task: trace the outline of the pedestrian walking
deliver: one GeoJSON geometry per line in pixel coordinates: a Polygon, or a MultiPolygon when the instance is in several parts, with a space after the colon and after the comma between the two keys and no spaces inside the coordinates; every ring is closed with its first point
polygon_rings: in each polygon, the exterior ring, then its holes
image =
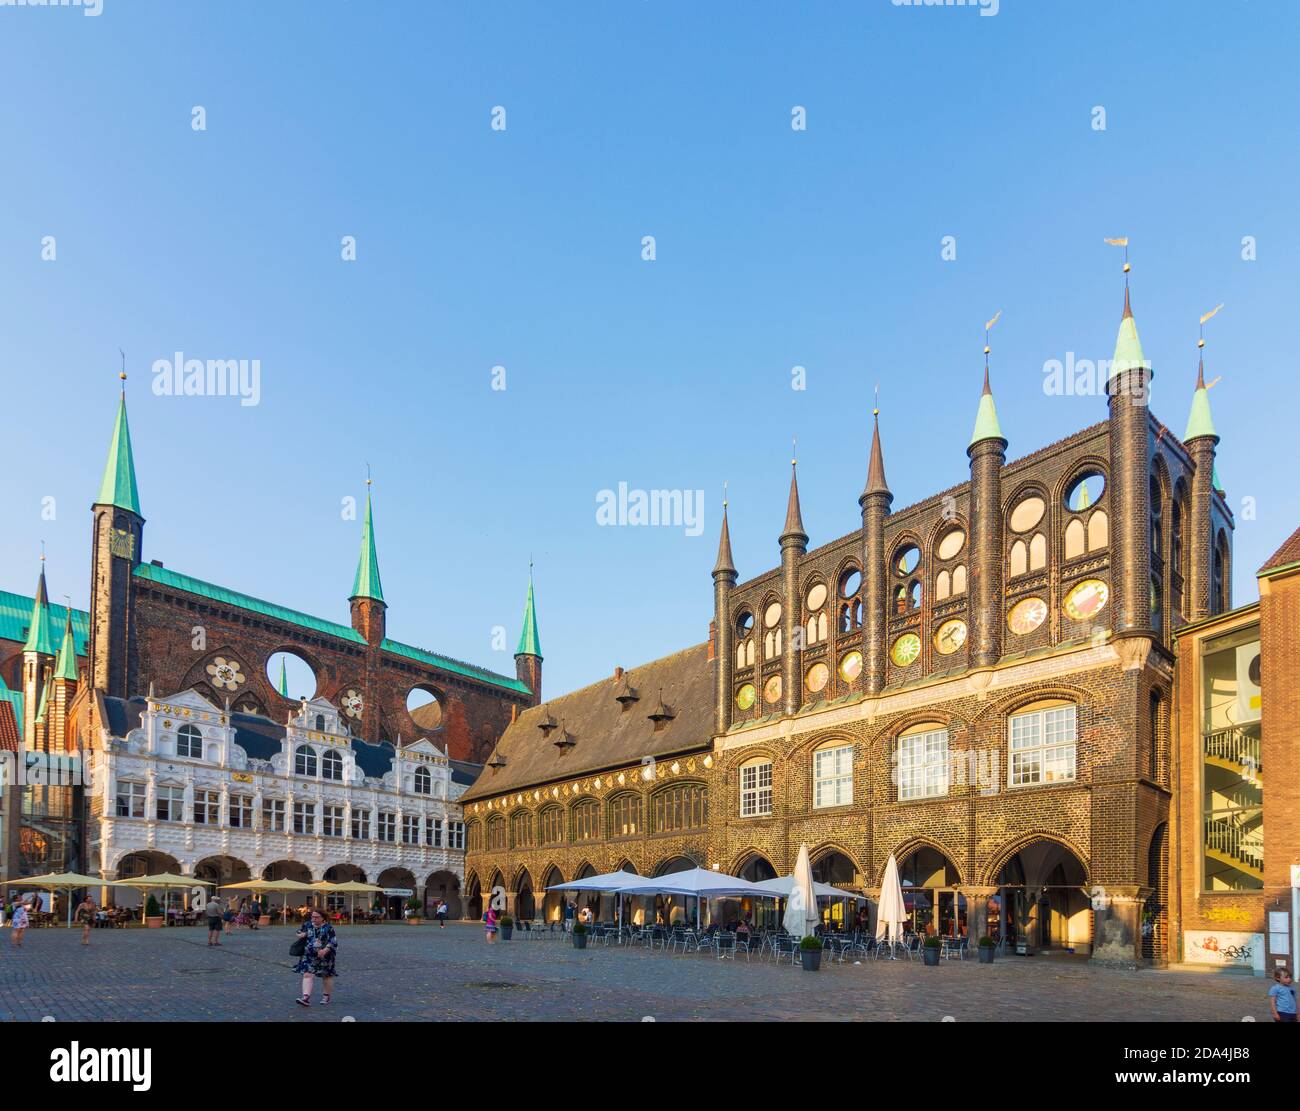
{"type": "Polygon", "coordinates": [[[440,929],[445,929],[445,924],[448,913],[448,905],[444,899],[440,899],[435,910],[435,916],[438,922],[440,929]]]}
{"type": "Polygon", "coordinates": [[[81,945],[90,946],[90,932],[94,924],[97,909],[88,892],[74,910],[74,920],[82,924],[83,929],[81,945]]]}
{"type": "Polygon", "coordinates": [[[336,976],[336,962],[337,942],[335,930],[319,908],[313,908],[307,921],[298,932],[298,940],[304,944],[300,959],[294,966],[294,971],[302,974],[302,991],[297,1003],[302,1006],[310,1006],[315,977],[320,976],[323,980],[321,1005],[329,1005],[332,1000],[333,983],[336,976]]]}
{"type": "Polygon", "coordinates": [[[498,920],[495,908],[490,905],[484,915],[486,940],[489,944],[495,943],[498,926],[498,920]]]}
{"type": "Polygon", "coordinates": [[[573,927],[576,910],[576,905],[571,901],[566,901],[564,908],[564,929],[565,933],[571,933],[573,927]]]}
{"type": "Polygon", "coordinates": [[[1270,1006],[1275,1022],[1292,1023],[1297,1022],[1297,1008],[1295,988],[1289,968],[1282,967],[1275,970],[1274,975],[1275,983],[1269,989],[1270,1006]]]}
{"type": "Polygon", "coordinates": [[[208,938],[207,942],[208,946],[221,946],[220,937],[223,929],[224,921],[225,907],[221,899],[213,892],[204,907],[204,914],[207,920],[208,938]]]}
{"type": "Polygon", "coordinates": [[[24,934],[29,924],[29,916],[26,904],[17,904],[12,919],[12,944],[18,948],[22,947],[24,934]]]}

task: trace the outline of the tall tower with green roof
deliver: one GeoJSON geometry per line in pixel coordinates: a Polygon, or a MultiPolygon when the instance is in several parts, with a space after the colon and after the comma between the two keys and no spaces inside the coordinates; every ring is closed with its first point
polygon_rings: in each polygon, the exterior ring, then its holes
{"type": "Polygon", "coordinates": [[[92,687],[108,695],[124,698],[136,693],[138,669],[136,638],[134,570],[141,560],[144,518],[141,511],[125,397],[125,371],[120,376],[123,383],[106,462],[97,496],[93,504],[92,567],[88,677],[92,687]]]}
{"type": "Polygon", "coordinates": [[[1194,621],[1211,615],[1211,589],[1214,553],[1214,531],[1212,509],[1214,499],[1217,447],[1219,440],[1212,418],[1208,390],[1205,382],[1203,351],[1205,342],[1202,334],[1198,341],[1198,366],[1189,419],[1183,441],[1195,467],[1190,484],[1188,565],[1187,576],[1187,620],[1194,621]]]}
{"type": "Polygon", "coordinates": [[[992,666],[1002,655],[1003,582],[1004,578],[1001,474],[1006,462],[1007,439],[1002,434],[990,383],[988,333],[996,318],[986,326],[984,379],[972,437],[967,451],[971,476],[969,502],[971,560],[969,600],[970,664],[976,667],[992,666]]]}
{"type": "Polygon", "coordinates": [[[23,648],[23,741],[28,748],[36,746],[38,726],[43,723],[57,648],[51,623],[43,554],[27,636],[23,648]]]}
{"type": "Polygon", "coordinates": [[[381,584],[373,520],[371,492],[371,480],[368,476],[367,482],[365,511],[359,558],[350,597],[352,626],[373,647],[380,645],[386,634],[386,608],[381,584]]]}
{"type": "Polygon", "coordinates": [[[541,700],[542,668],[542,658],[536,613],[532,566],[530,562],[528,587],[521,631],[515,655],[517,678],[527,685],[532,694],[532,705],[539,705],[541,700]]]}

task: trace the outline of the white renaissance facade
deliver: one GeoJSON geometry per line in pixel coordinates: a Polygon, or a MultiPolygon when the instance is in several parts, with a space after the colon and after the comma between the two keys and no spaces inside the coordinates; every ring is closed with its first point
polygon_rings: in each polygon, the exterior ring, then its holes
{"type": "MultiPolygon", "coordinates": [[[[352,737],[335,707],[325,700],[305,700],[284,726],[231,713],[190,690],[162,698],[149,697],[139,713],[139,725],[116,737],[107,728],[89,753],[88,823],[89,859],[106,881],[166,869],[223,883],[250,878],[320,880],[362,879],[397,893],[410,891],[430,902],[446,896],[455,916],[460,914],[458,893],[464,876],[464,826],[457,798],[466,788],[454,782],[448,754],[424,738],[406,746],[372,745],[352,737]]],[[[131,904],[130,889],[116,888],[118,905],[131,904]]]]}

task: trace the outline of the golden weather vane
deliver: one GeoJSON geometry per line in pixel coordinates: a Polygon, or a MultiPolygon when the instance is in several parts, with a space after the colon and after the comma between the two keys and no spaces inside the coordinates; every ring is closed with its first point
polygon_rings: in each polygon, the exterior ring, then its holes
{"type": "MultiPolygon", "coordinates": [[[[1203,349],[1205,346],[1204,333],[1204,325],[1222,310],[1224,303],[1219,303],[1216,307],[1200,316],[1199,321],[1198,349],[1203,349]]],[[[1222,379],[1222,375],[1218,375],[1209,383],[1204,387],[1207,389],[1211,388],[1218,383],[1222,379]]]]}
{"type": "Polygon", "coordinates": [[[991,319],[986,322],[985,329],[985,341],[984,352],[987,368],[988,359],[991,349],[989,341],[991,329],[998,321],[1003,311],[999,309],[991,319]]]}
{"type": "Polygon", "coordinates": [[[1120,246],[1124,248],[1124,258],[1123,271],[1125,275],[1125,282],[1127,288],[1128,279],[1128,275],[1131,269],[1128,254],[1129,241],[1128,237],[1120,237],[1116,238],[1106,238],[1105,241],[1108,245],[1116,246],[1120,246]]]}

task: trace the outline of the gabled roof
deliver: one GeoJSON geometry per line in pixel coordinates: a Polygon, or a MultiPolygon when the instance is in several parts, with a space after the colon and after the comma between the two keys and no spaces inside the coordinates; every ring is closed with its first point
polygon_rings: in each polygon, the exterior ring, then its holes
{"type": "Polygon", "coordinates": [[[1300,563],[1300,528],[1297,528],[1275,553],[1267,560],[1259,570],[1260,574],[1276,570],[1293,564],[1300,563]]]}
{"type": "MultiPolygon", "coordinates": [[[[32,596],[0,591],[0,639],[23,644],[27,639],[34,600],[32,596]]],[[[83,656],[88,653],[89,617],[88,612],[72,609],[73,631],[78,655],[83,656]]],[[[67,609],[63,606],[51,604],[48,608],[53,626],[58,627],[66,621],[67,609]]]]}
{"type": "Polygon", "coordinates": [[[522,712],[501,737],[488,761],[489,766],[502,756],[504,763],[496,768],[488,766],[461,800],[473,800],[619,766],[639,765],[646,756],[660,756],[706,746],[711,740],[713,725],[712,685],[713,669],[704,643],[630,670],[625,677],[648,697],[625,708],[616,698],[622,680],[612,677],[522,712]],[[658,730],[649,717],[660,692],[675,716],[658,730]],[[564,731],[575,741],[571,747],[561,748],[554,743],[564,731]],[[537,726],[550,716],[562,729],[544,731],[537,726]]]}

